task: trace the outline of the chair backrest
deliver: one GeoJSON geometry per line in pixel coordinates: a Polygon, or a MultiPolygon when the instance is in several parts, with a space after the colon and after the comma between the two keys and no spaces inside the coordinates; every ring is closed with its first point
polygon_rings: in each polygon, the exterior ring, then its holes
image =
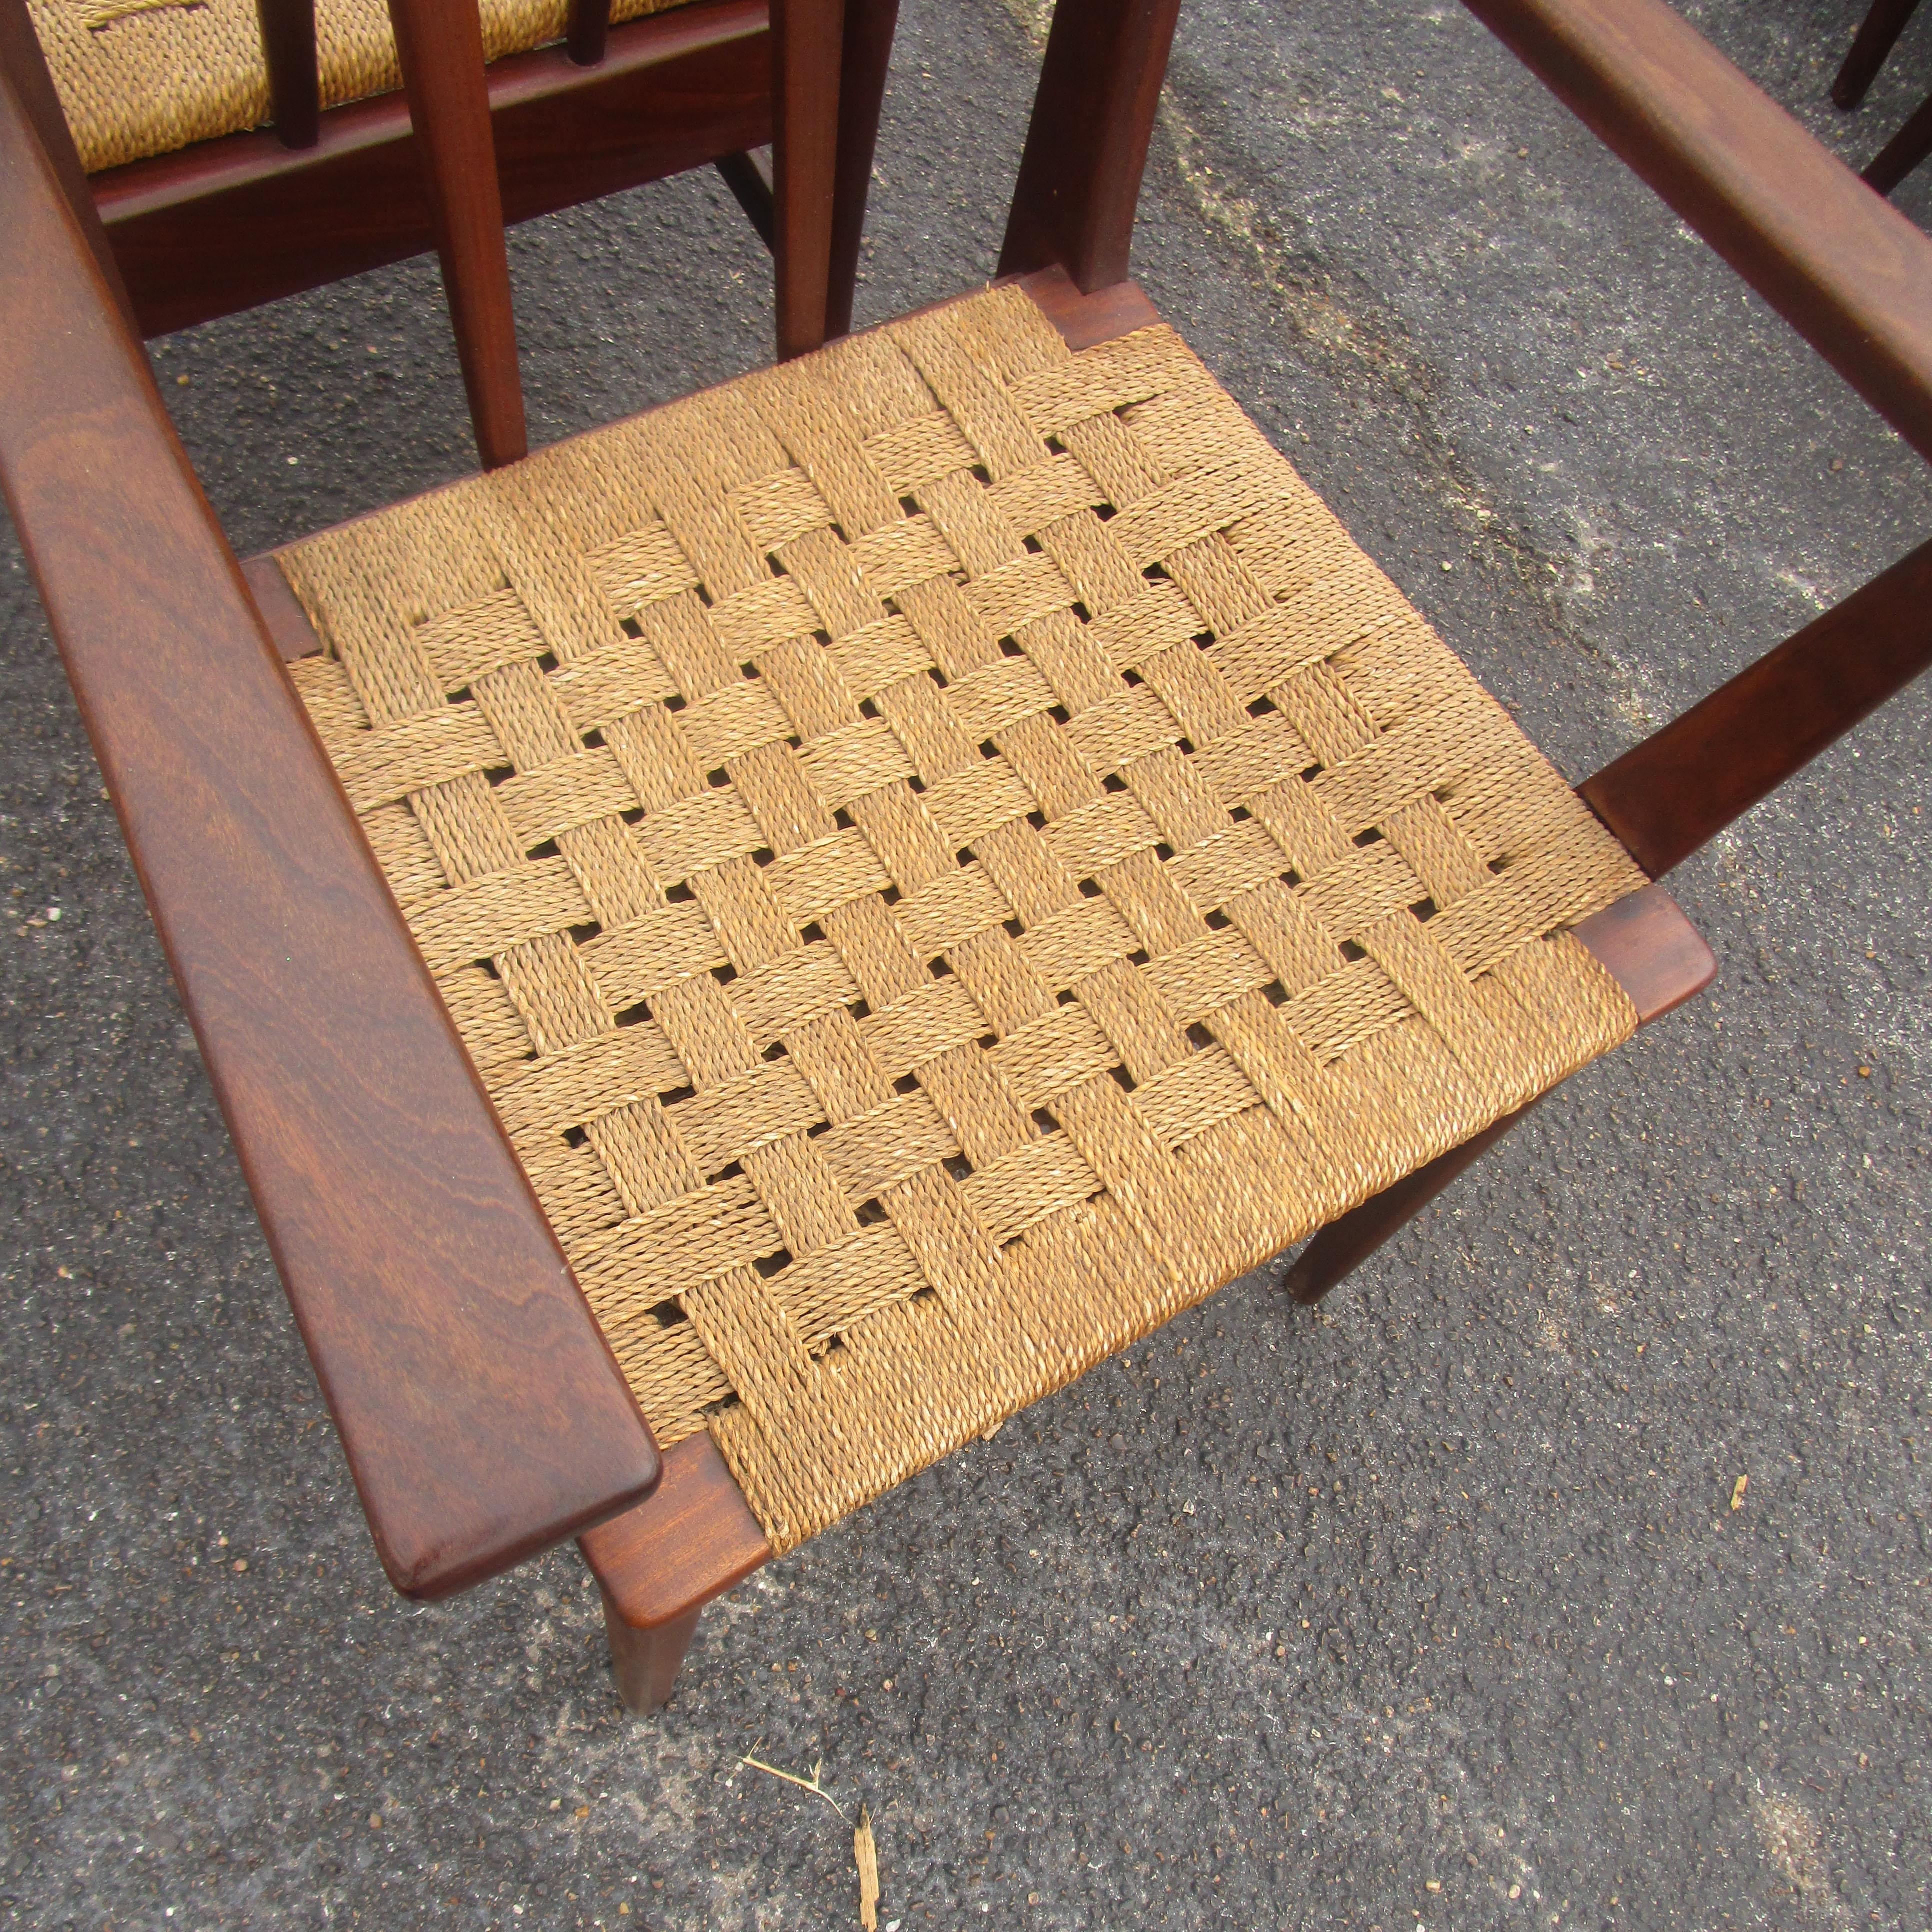
{"type": "MultiPolygon", "coordinates": [[[[389,11],[478,452],[486,469],[519,459],[528,448],[479,0],[389,0],[389,11]]],[[[842,113],[842,77],[848,64],[878,65],[889,50],[896,0],[770,0],[773,171],[766,237],[775,254],[779,355],[802,354],[850,325],[849,314],[829,308],[833,256],[856,265],[874,125],[864,124],[864,102],[876,104],[882,74],[863,75],[853,93],[859,119],[842,113]]],[[[0,0],[0,60],[124,314],[133,314],[23,0],[0,0]]],[[[317,140],[320,95],[314,0],[256,0],[274,115],[284,144],[312,146],[317,140]]],[[[601,58],[609,27],[610,0],[571,0],[567,44],[572,59],[587,65],[601,58]]]]}
{"type": "MultiPolygon", "coordinates": [[[[317,40],[316,0],[256,0],[274,124],[284,145],[298,150],[314,146],[319,139],[321,103],[320,66],[317,40]]],[[[572,59],[580,66],[595,66],[604,57],[610,22],[611,0],[568,0],[565,41],[572,59]]]]}
{"type": "MultiPolygon", "coordinates": [[[[405,85],[424,160],[439,252],[480,454],[486,469],[518,460],[528,452],[500,190],[496,167],[478,0],[388,0],[405,85]]],[[[780,357],[802,354],[826,341],[838,158],[841,80],[844,56],[845,0],[772,0],[773,243],[780,357]]],[[[580,58],[601,44],[608,21],[608,0],[580,0],[572,15],[572,52],[580,58]]]]}
{"type": "MultiPolygon", "coordinates": [[[[1922,454],[1932,459],[1932,243],[1776,107],[1660,0],[1467,0],[1475,12],[1800,332],[1922,454]]],[[[1784,646],[1774,676],[1767,661],[1586,784],[1585,794],[1654,874],[1670,869],[1932,661],[1932,618],[1922,592],[1932,560],[1921,551],[1784,646]]],[[[1180,0],[1058,0],[999,262],[1004,274],[1059,265],[1088,292],[1121,280],[1180,0]]],[[[527,447],[477,0],[389,0],[424,160],[462,366],[485,466],[515,460],[527,447]]],[[[856,259],[865,183],[842,195],[838,98],[853,59],[882,60],[897,0],[772,0],[779,352],[802,353],[850,323],[827,310],[828,264],[836,248],[856,259]]],[[[54,166],[111,294],[128,307],[20,0],[0,0],[0,49],[22,107],[54,166]]],[[[259,0],[271,62],[312,64],[313,0],[259,0]]],[[[573,0],[570,45],[579,58],[593,55],[608,20],[608,0],[573,0]]]]}

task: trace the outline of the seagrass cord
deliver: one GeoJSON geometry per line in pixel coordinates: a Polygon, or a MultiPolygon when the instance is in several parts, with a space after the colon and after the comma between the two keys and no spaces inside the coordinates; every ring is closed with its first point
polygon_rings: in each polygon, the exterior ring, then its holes
{"type": "Polygon", "coordinates": [[[1630,1000],[1564,928],[1645,884],[1642,873],[1169,329],[1152,326],[1076,354],[1019,288],[983,293],[556,448],[295,547],[282,562],[326,648],[290,670],[538,1193],[661,1444],[708,1427],[775,1549],[792,1546],[1554,1084],[1634,1030],[1630,1000]]]}
{"type": "MultiPolygon", "coordinates": [[[[256,0],[28,0],[29,10],[84,167],[90,172],[257,127],[271,118],[269,89],[256,0]]],[[[402,81],[386,0],[316,0],[316,44],[322,107],[398,90],[402,81]]],[[[569,0],[480,0],[486,60],[494,61],[563,38],[569,0]]],[[[612,0],[614,23],[666,10],[683,0],[612,0]]]]}

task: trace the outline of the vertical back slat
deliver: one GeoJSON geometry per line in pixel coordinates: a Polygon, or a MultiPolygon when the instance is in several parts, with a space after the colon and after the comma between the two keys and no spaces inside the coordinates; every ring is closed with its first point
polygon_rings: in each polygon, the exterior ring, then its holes
{"type": "Polygon", "coordinates": [[[320,104],[314,0],[256,0],[275,128],[284,145],[294,150],[314,147],[318,141],[320,104]]]}
{"type": "Polygon", "coordinates": [[[828,296],[838,148],[838,114],[845,0],[772,0],[775,255],[778,357],[783,361],[821,346],[826,338],[828,296]]]}
{"type": "Polygon", "coordinates": [[[0,70],[11,85],[28,123],[50,164],[116,304],[137,341],[142,333],[103,224],[24,0],[0,0],[0,70]]]}
{"type": "Polygon", "coordinates": [[[570,0],[566,44],[571,59],[578,65],[596,66],[604,59],[610,23],[610,0],[570,0]]]}
{"type": "Polygon", "coordinates": [[[482,461],[487,470],[520,459],[528,448],[498,177],[477,0],[388,0],[416,136],[423,160],[445,284],[482,461]]]}
{"type": "Polygon", "coordinates": [[[1001,274],[1025,273],[1057,265],[1064,266],[1084,292],[1090,292],[1126,279],[1135,212],[1180,0],[1058,0],[999,266],[1001,274]]]}

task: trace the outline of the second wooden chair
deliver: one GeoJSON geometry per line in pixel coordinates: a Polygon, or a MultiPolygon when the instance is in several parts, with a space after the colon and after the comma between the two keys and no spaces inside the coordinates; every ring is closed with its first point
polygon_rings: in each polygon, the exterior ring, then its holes
{"type": "Polygon", "coordinates": [[[785,33],[783,0],[501,0],[425,8],[367,0],[210,0],[206,5],[79,9],[50,0],[0,0],[0,46],[52,152],[66,147],[53,123],[64,112],[76,164],[100,209],[127,312],[144,335],[163,334],[435,248],[441,255],[480,446],[487,466],[525,453],[521,406],[506,382],[509,286],[500,238],[503,226],[708,162],[715,163],[776,257],[779,355],[796,354],[849,328],[862,224],[898,0],[848,0],[809,33],[785,33]],[[477,130],[445,152],[413,128],[409,99],[454,89],[488,104],[484,116],[438,114],[430,124],[477,130]],[[776,182],[748,150],[772,146],[776,182]],[[35,29],[50,73],[34,58],[35,29]]]}

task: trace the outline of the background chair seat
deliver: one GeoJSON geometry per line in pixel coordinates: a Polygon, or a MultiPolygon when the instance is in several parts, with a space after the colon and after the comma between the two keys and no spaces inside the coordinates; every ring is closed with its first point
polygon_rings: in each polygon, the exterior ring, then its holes
{"type": "MultiPolygon", "coordinates": [[[[174,152],[197,142],[253,129],[272,120],[269,82],[255,0],[202,0],[193,5],[155,0],[29,0],[30,10],[85,169],[90,172],[174,152]]],[[[399,89],[402,80],[386,0],[318,0],[316,11],[321,104],[326,108],[399,89]]],[[[485,56],[491,62],[562,39],[568,0],[480,0],[485,56]]],[[[611,0],[614,23],[669,10],[685,0],[611,0]]]]}
{"type": "Polygon", "coordinates": [[[1634,862],[1170,330],[1156,324],[1074,352],[1028,293],[1010,286],[897,323],[298,544],[279,556],[323,646],[292,675],[568,1256],[661,1446],[708,1428],[773,1550],[790,1548],[1531,1100],[1635,1030],[1632,1000],[1565,928],[1648,884],[1634,862]]]}

